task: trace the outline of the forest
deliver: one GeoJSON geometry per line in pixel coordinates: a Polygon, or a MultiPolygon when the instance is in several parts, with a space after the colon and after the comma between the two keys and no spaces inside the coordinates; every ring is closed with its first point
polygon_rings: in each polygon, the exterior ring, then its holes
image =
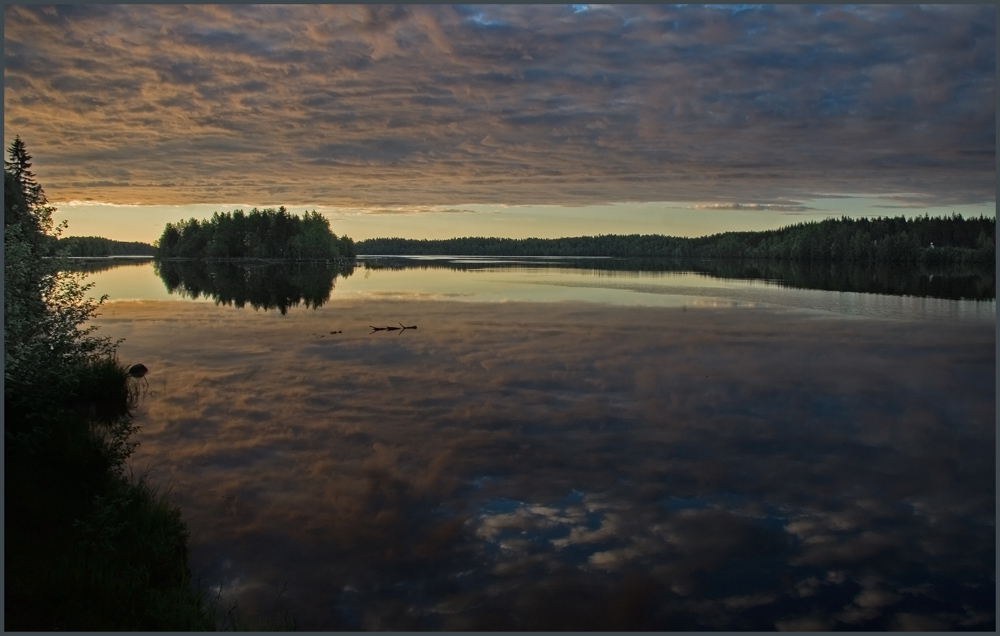
{"type": "Polygon", "coordinates": [[[84,237],[72,236],[57,239],[56,248],[69,257],[99,257],[122,256],[154,256],[156,252],[155,247],[149,243],[120,241],[99,237],[88,236],[84,237]]]}
{"type": "Polygon", "coordinates": [[[241,209],[231,212],[215,213],[211,219],[200,221],[193,218],[175,223],[168,223],[156,244],[155,256],[159,259],[175,258],[316,260],[329,260],[354,257],[356,253],[354,241],[346,236],[339,237],[331,231],[329,221],[315,210],[300,217],[289,213],[283,206],[278,208],[252,209],[248,214],[241,209]]]}
{"type": "Polygon", "coordinates": [[[606,235],[551,239],[519,239],[472,237],[441,240],[416,240],[397,238],[377,238],[357,242],[358,253],[373,255],[566,256],[600,256],[626,258],[640,257],[769,259],[807,261],[958,263],[969,262],[992,262],[995,258],[995,218],[966,218],[954,213],[951,217],[887,217],[851,219],[847,217],[802,223],[775,230],[752,232],[730,232],[695,238],[684,238],[659,235],[606,235]]]}

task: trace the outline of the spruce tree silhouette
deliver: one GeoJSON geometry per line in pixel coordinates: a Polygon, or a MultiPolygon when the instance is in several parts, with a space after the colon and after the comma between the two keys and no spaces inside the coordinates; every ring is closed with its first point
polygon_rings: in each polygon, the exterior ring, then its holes
{"type": "Polygon", "coordinates": [[[38,206],[47,204],[47,199],[41,187],[35,179],[35,175],[30,171],[32,156],[27,152],[25,143],[17,135],[7,150],[10,160],[5,159],[5,171],[13,176],[27,203],[31,206],[38,206]]]}

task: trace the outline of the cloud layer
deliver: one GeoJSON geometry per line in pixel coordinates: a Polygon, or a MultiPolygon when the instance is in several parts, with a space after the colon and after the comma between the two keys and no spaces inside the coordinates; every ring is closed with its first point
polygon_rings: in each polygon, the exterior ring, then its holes
{"type": "Polygon", "coordinates": [[[8,6],[4,8],[5,143],[19,133],[35,154],[37,171],[51,199],[166,204],[251,202],[384,207],[486,203],[582,204],[615,201],[674,201],[788,203],[822,193],[911,193],[924,205],[993,201],[995,189],[995,6],[726,7],[668,6],[525,6],[176,5],[8,6]]]}

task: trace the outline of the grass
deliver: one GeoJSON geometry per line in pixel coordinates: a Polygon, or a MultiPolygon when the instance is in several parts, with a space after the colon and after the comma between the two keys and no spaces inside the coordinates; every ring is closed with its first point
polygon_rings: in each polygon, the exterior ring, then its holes
{"type": "Polygon", "coordinates": [[[265,614],[254,612],[244,612],[236,601],[224,614],[220,612],[222,591],[221,586],[214,602],[215,612],[219,617],[217,627],[218,631],[247,632],[255,632],[264,631],[271,632],[296,630],[296,621],[294,615],[287,610],[282,611],[279,607],[281,596],[284,590],[279,591],[274,606],[269,614],[265,614]]]}
{"type": "Polygon", "coordinates": [[[88,415],[99,423],[107,423],[121,417],[129,415],[139,396],[139,384],[131,380],[127,367],[114,358],[109,357],[91,361],[75,369],[76,386],[71,394],[73,403],[77,406],[88,406],[88,415]]]}

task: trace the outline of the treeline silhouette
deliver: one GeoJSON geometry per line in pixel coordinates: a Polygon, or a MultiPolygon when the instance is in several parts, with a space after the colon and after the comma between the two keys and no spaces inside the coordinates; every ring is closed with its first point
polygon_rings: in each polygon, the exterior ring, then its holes
{"type": "Polygon", "coordinates": [[[952,263],[993,261],[995,257],[995,218],[964,218],[957,213],[949,217],[887,217],[852,219],[847,217],[802,223],[775,230],[752,232],[730,232],[695,238],[686,238],[657,235],[606,235],[551,239],[520,239],[473,237],[438,240],[416,240],[397,238],[378,238],[361,241],[356,245],[360,254],[435,255],[660,257],[692,259],[697,258],[740,258],[827,261],[952,263]]]}
{"type": "Polygon", "coordinates": [[[329,221],[315,211],[307,212],[301,217],[289,213],[283,206],[278,208],[254,209],[247,213],[240,209],[231,212],[215,213],[211,219],[200,221],[194,218],[167,224],[157,243],[156,254],[157,258],[277,259],[296,260],[326,260],[355,257],[356,253],[354,241],[347,236],[339,237],[331,231],[329,221]]]}
{"type": "Polygon", "coordinates": [[[84,237],[70,237],[58,238],[57,249],[64,251],[67,256],[74,257],[99,257],[122,256],[155,256],[156,248],[149,243],[120,241],[99,237],[88,236],[84,237]]]}
{"type": "Polygon", "coordinates": [[[995,269],[991,263],[860,263],[825,261],[791,261],[752,259],[708,259],[634,258],[560,259],[556,261],[533,261],[527,259],[512,263],[487,263],[415,260],[405,258],[379,257],[362,260],[365,269],[379,270],[428,269],[448,269],[462,271],[519,268],[544,269],[571,269],[626,276],[692,272],[719,279],[762,280],[784,287],[831,291],[924,297],[958,300],[991,300],[995,298],[995,269]]]}
{"type": "Polygon", "coordinates": [[[288,309],[302,303],[309,308],[318,308],[327,302],[334,288],[336,276],[346,278],[354,272],[353,261],[314,263],[238,263],[198,260],[161,260],[154,262],[155,270],[169,292],[195,299],[202,297],[211,298],[218,304],[243,308],[248,304],[256,310],[277,309],[283,316],[288,309]]]}

